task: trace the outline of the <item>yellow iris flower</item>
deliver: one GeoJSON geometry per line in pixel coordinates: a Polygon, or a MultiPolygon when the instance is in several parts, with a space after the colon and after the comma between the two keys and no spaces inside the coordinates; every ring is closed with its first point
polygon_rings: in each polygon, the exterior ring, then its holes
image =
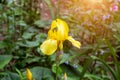
{"type": "Polygon", "coordinates": [[[75,40],[70,36],[68,36],[69,28],[66,22],[60,19],[55,19],[57,20],[53,20],[51,26],[50,30],[48,32],[48,36],[46,40],[44,41],[40,47],[41,51],[45,54],[48,55],[52,55],[57,49],[58,47],[61,51],[63,48],[63,43],[65,40],[69,40],[75,47],[80,48],[81,44],[80,42],[75,40]]]}
{"type": "Polygon", "coordinates": [[[26,70],[26,74],[27,80],[33,80],[31,71],[27,68],[26,70]]]}
{"type": "Polygon", "coordinates": [[[67,80],[67,75],[68,74],[64,73],[63,80],[67,80]]]}

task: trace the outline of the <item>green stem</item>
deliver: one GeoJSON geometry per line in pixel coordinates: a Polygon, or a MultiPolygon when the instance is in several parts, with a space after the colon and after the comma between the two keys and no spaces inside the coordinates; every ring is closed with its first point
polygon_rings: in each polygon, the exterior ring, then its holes
{"type": "Polygon", "coordinates": [[[7,26],[7,35],[9,35],[9,16],[7,14],[7,24],[6,22],[7,26]]]}
{"type": "Polygon", "coordinates": [[[58,70],[61,57],[63,53],[63,51],[62,50],[58,50],[56,57],[56,80],[59,80],[59,75],[58,70]]]}
{"type": "Polygon", "coordinates": [[[55,17],[54,13],[54,9],[50,0],[44,0],[47,4],[50,10],[51,16],[53,20],[55,17]]]}
{"type": "Polygon", "coordinates": [[[58,0],[56,11],[56,18],[60,17],[59,16],[60,6],[60,0],[58,0]]]}

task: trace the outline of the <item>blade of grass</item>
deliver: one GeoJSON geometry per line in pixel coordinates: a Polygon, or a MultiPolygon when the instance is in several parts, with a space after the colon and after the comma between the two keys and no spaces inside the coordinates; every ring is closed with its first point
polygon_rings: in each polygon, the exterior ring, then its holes
{"type": "Polygon", "coordinates": [[[54,11],[52,4],[50,0],[44,0],[47,4],[50,10],[51,16],[53,20],[55,18],[54,11]]]}
{"type": "Polygon", "coordinates": [[[108,47],[109,49],[111,54],[112,54],[114,61],[114,63],[116,71],[117,78],[120,79],[120,75],[119,77],[120,71],[120,66],[118,61],[117,58],[116,50],[112,47],[111,43],[107,40],[106,41],[107,45],[108,43],[108,47]]]}
{"type": "MultiPolygon", "coordinates": [[[[112,75],[115,80],[119,80],[119,78],[117,78],[117,77],[114,70],[104,61],[101,59],[95,56],[91,56],[92,59],[95,60],[99,61],[104,64],[109,71],[112,75]]],[[[106,71],[107,71],[107,70],[106,69],[106,71]]]]}
{"type": "Polygon", "coordinates": [[[93,60],[92,58],[89,58],[85,63],[83,67],[83,69],[80,76],[80,80],[82,80],[86,72],[89,67],[89,66],[93,60]]]}
{"type": "Polygon", "coordinates": [[[56,18],[59,17],[60,5],[60,0],[58,0],[57,5],[56,14],[56,18]]]}
{"type": "Polygon", "coordinates": [[[23,79],[22,73],[16,68],[15,69],[19,75],[21,80],[23,79]]]}

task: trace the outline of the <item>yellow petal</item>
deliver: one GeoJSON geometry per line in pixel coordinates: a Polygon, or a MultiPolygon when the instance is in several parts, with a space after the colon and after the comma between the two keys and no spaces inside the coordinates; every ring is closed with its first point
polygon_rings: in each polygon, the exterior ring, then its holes
{"type": "Polygon", "coordinates": [[[57,49],[57,40],[49,39],[48,39],[44,41],[40,47],[41,51],[46,55],[52,55],[57,49]]]}
{"type": "Polygon", "coordinates": [[[67,32],[69,32],[69,28],[67,23],[61,19],[55,19],[57,20],[53,20],[51,26],[50,30],[51,29],[57,28],[56,27],[56,26],[60,27],[64,27],[67,32]]]}
{"type": "Polygon", "coordinates": [[[53,39],[57,40],[57,32],[54,31],[53,33],[53,30],[49,30],[48,33],[48,39],[53,39]]]}
{"type": "Polygon", "coordinates": [[[80,42],[75,40],[70,36],[67,38],[72,44],[73,45],[78,48],[80,48],[81,44],[80,42]]]}
{"type": "Polygon", "coordinates": [[[55,20],[57,21],[58,30],[57,33],[58,37],[57,35],[58,39],[59,40],[65,40],[68,36],[69,28],[66,22],[60,19],[55,20]]]}
{"type": "Polygon", "coordinates": [[[26,70],[26,74],[27,80],[32,80],[32,74],[28,68],[26,70]]]}
{"type": "Polygon", "coordinates": [[[63,48],[63,43],[64,42],[60,41],[59,46],[60,50],[64,49],[63,48]]]}
{"type": "Polygon", "coordinates": [[[59,41],[65,40],[68,36],[69,29],[67,23],[64,21],[60,19],[56,19],[55,21],[54,19],[51,25],[51,27],[48,33],[48,37],[54,39],[58,40],[59,41]]]}
{"type": "Polygon", "coordinates": [[[63,80],[67,80],[67,75],[68,74],[64,73],[63,80]]]}

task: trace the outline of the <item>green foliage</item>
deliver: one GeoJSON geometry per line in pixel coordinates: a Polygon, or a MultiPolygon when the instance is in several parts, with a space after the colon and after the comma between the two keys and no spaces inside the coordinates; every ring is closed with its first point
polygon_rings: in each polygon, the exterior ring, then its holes
{"type": "Polygon", "coordinates": [[[12,56],[10,55],[0,55],[0,69],[3,69],[5,66],[6,65],[9,63],[12,58],[12,56]]]}
{"type": "Polygon", "coordinates": [[[0,79],[3,80],[20,80],[20,78],[18,74],[10,72],[6,72],[4,75],[4,78],[0,79]]]}
{"type": "Polygon", "coordinates": [[[37,22],[36,20],[34,24],[41,28],[47,27],[45,26],[51,23],[49,21],[41,20],[37,20],[37,22]]]}
{"type": "Polygon", "coordinates": [[[67,75],[67,79],[70,80],[119,80],[120,78],[119,73],[120,75],[120,65],[119,61],[120,57],[119,52],[120,54],[120,15],[119,17],[120,11],[120,3],[116,0],[107,0],[100,3],[99,2],[95,3],[90,2],[90,0],[62,0],[55,1],[51,0],[1,0],[0,3],[0,80],[26,80],[26,68],[30,68],[31,71],[35,80],[55,80],[57,75],[60,80],[64,79],[63,78],[65,72],[67,75]],[[77,40],[81,41],[82,46],[80,50],[75,48],[67,41],[64,42],[64,51],[59,62],[59,65],[56,64],[56,53],[50,56],[43,55],[40,49],[41,43],[46,39],[48,30],[52,20],[58,17],[64,19],[70,27],[70,34],[77,40]],[[114,4],[118,6],[118,11],[111,11],[109,10],[114,4]],[[43,14],[47,15],[45,14],[50,13],[47,17],[51,17],[53,19],[45,20],[43,14]],[[45,13],[44,10],[48,10],[45,13]]]}
{"type": "MultiPolygon", "coordinates": [[[[35,67],[31,69],[30,69],[33,75],[33,78],[36,80],[54,80],[54,76],[51,70],[47,68],[43,67],[36,67],[38,66],[35,67]]],[[[23,74],[24,74],[24,73],[23,72],[23,74]]]]}

